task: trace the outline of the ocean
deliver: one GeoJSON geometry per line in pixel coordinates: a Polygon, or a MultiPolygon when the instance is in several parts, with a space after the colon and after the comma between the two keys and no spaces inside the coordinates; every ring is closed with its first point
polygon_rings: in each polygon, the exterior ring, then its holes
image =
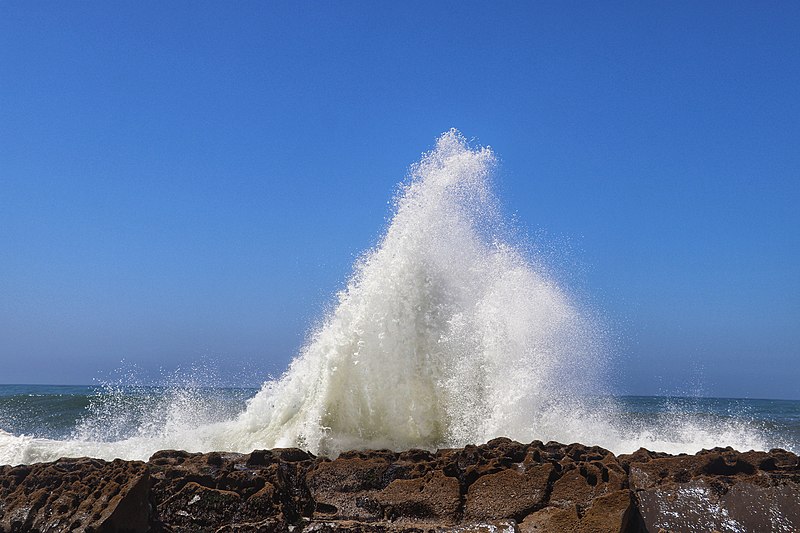
{"type": "Polygon", "coordinates": [[[2,386],[0,397],[0,464],[31,463],[70,455],[144,460],[159,449],[249,452],[257,448],[298,447],[330,457],[348,449],[393,449],[458,447],[502,436],[521,442],[537,440],[598,445],[617,453],[631,453],[640,447],[671,453],[692,453],[717,446],[731,446],[740,450],[780,448],[798,451],[799,402],[783,401],[609,396],[614,377],[603,374],[614,351],[600,314],[564,287],[545,261],[523,243],[516,243],[515,231],[502,217],[490,178],[497,159],[489,147],[473,148],[453,129],[439,137],[435,148],[413,165],[394,198],[392,218],[378,244],[358,258],[345,288],[283,375],[256,390],[208,388],[180,384],[195,382],[192,376],[177,376],[178,387],[132,387],[125,383],[100,387],[2,386]]]}
{"type": "MultiPolygon", "coordinates": [[[[182,425],[176,418],[176,411],[189,408],[193,422],[209,424],[234,418],[246,410],[249,399],[254,398],[260,389],[199,387],[195,388],[43,385],[0,385],[0,429],[12,435],[17,444],[40,441],[65,443],[63,453],[69,456],[70,444],[90,437],[111,445],[147,436],[156,440],[170,432],[169,424],[182,425]]],[[[692,453],[710,445],[686,434],[692,427],[719,428],[720,436],[715,445],[738,444],[749,437],[761,449],[782,448],[800,454],[800,400],[783,400],[649,396],[618,396],[594,399],[604,410],[611,403],[617,406],[618,423],[608,429],[618,433],[621,427],[631,428],[641,439],[641,446],[657,447],[656,442],[670,441],[671,451],[692,453]],[[733,441],[725,442],[725,434],[735,437],[733,441]]],[[[110,460],[114,454],[127,458],[146,459],[145,454],[130,454],[126,445],[120,444],[117,453],[104,454],[110,460]]],[[[16,454],[7,449],[3,456],[3,434],[0,430],[0,463],[12,461],[16,454]]],[[[636,444],[614,450],[618,453],[633,452],[636,444]]],[[[548,434],[536,434],[537,439],[548,441],[548,434]]],[[[585,444],[595,444],[587,433],[585,444]]]]}

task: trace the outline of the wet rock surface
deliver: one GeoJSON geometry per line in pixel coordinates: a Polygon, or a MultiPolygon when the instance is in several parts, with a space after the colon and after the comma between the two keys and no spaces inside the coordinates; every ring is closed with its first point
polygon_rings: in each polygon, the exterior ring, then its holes
{"type": "Polygon", "coordinates": [[[781,451],[740,453],[730,449],[716,448],[693,456],[655,457],[643,462],[631,463],[629,467],[629,481],[643,521],[651,530],[682,531],[690,530],[727,532],[750,531],[800,531],[800,472],[797,455],[781,451]]]}
{"type": "Polygon", "coordinates": [[[221,453],[191,453],[169,450],[155,453],[148,462],[63,459],[51,463],[0,467],[0,531],[173,532],[417,532],[438,531],[467,532],[500,531],[518,532],[693,531],[800,531],[800,468],[797,455],[779,450],[740,453],[728,448],[676,456],[642,450],[618,457],[603,448],[538,442],[523,444],[497,438],[484,445],[436,451],[411,450],[398,453],[384,450],[347,452],[332,461],[295,449],[256,450],[249,454],[221,453]]]}

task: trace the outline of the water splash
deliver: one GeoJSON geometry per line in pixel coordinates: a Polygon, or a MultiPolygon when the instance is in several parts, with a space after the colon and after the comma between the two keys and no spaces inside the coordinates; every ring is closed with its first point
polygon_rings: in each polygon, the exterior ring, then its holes
{"type": "Polygon", "coordinates": [[[605,352],[601,329],[546,272],[503,238],[506,233],[489,180],[496,159],[490,148],[473,148],[453,129],[439,137],[436,147],[411,168],[410,176],[395,198],[393,218],[378,245],[358,259],[346,288],[338,294],[338,302],[281,378],[266,383],[239,415],[215,420],[193,416],[203,398],[179,393],[164,409],[169,414],[119,440],[105,438],[99,424],[83,423],[84,431],[67,442],[0,434],[0,464],[54,459],[65,454],[145,459],[157,449],[178,448],[199,451],[222,450],[248,452],[256,448],[297,446],[330,456],[350,448],[428,448],[462,446],[504,435],[526,443],[534,439],[597,444],[618,452],[630,452],[642,445],[665,451],[696,451],[708,441],[747,449],[765,447],[755,433],[732,427],[722,443],[714,429],[685,425],[668,435],[641,428],[622,427],[613,401],[587,403],[586,394],[599,392],[597,379],[605,352]]]}
{"type": "Polygon", "coordinates": [[[504,230],[487,179],[496,161],[490,148],[471,149],[455,130],[439,138],[436,148],[411,169],[411,177],[396,199],[394,216],[381,242],[358,261],[347,288],[338,295],[338,305],[279,382],[269,384],[253,399],[240,421],[271,446],[300,445],[325,454],[359,446],[399,448],[461,445],[503,435],[521,438],[536,434],[544,404],[578,393],[578,385],[557,379],[558,370],[566,365],[593,366],[598,344],[594,328],[550,278],[532,267],[514,248],[499,239],[504,230]]]}

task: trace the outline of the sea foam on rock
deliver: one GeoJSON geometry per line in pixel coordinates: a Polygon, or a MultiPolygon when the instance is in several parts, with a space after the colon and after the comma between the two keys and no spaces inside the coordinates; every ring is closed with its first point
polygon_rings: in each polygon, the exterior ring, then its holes
{"type": "Polygon", "coordinates": [[[415,450],[396,452],[386,450],[345,452],[332,461],[298,449],[257,450],[249,454],[160,451],[146,463],[89,459],[63,459],[50,463],[0,468],[0,532],[26,531],[57,532],[65,530],[123,532],[310,532],[339,531],[363,532],[494,531],[524,532],[755,531],[797,531],[800,527],[800,466],[797,455],[780,450],[740,453],[727,447],[676,456],[644,450],[618,457],[603,448],[535,441],[525,445],[501,437],[483,445],[435,451],[415,450]]]}

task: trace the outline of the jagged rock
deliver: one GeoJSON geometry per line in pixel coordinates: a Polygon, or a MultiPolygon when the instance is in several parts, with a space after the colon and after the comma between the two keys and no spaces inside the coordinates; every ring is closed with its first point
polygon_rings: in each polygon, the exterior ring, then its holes
{"type": "Polygon", "coordinates": [[[130,532],[146,531],[151,517],[147,496],[150,488],[149,471],[143,462],[130,462],[119,460],[108,462],[96,459],[81,458],[77,459],[61,459],[55,462],[13,467],[0,467],[0,530],[7,532],[37,531],[42,533],[70,531],[107,531],[130,532]]]}
{"type": "Polygon", "coordinates": [[[315,461],[315,456],[296,449],[256,450],[250,454],[221,453],[195,454],[179,451],[165,451],[154,453],[149,462],[153,483],[151,498],[155,510],[154,521],[158,527],[177,533],[186,532],[218,531],[224,525],[231,532],[259,531],[265,528],[271,531],[283,530],[309,512],[313,505],[305,485],[305,473],[315,461]]]}
{"type": "Polygon", "coordinates": [[[578,513],[583,513],[592,503],[599,496],[624,489],[627,484],[627,475],[611,453],[601,460],[583,461],[562,463],[562,470],[559,477],[553,484],[553,488],[550,498],[550,505],[566,508],[575,507],[578,513]]]}
{"type": "Polygon", "coordinates": [[[632,514],[630,493],[627,489],[627,475],[615,456],[610,452],[598,447],[587,447],[579,444],[563,445],[553,442],[531,448],[529,461],[552,461],[557,470],[551,475],[550,492],[546,508],[526,515],[519,525],[520,532],[554,531],[594,532],[617,531],[627,531],[632,514]]]}
{"type": "Polygon", "coordinates": [[[308,488],[315,503],[314,518],[323,521],[327,518],[368,521],[383,520],[419,524],[432,522],[441,525],[455,524],[461,501],[459,481],[437,467],[442,457],[420,450],[398,453],[380,451],[366,454],[353,452],[344,454],[334,461],[319,462],[307,475],[308,488]]]}
{"type": "Polygon", "coordinates": [[[522,444],[501,437],[484,445],[436,451],[412,450],[398,453],[386,450],[346,452],[333,461],[296,449],[257,450],[250,453],[193,453],[171,450],[155,453],[148,463],[67,458],[52,463],[0,468],[0,531],[10,533],[34,531],[135,532],[295,533],[345,531],[355,533],[609,532],[676,531],[800,531],[800,468],[797,455],[781,450],[739,453],[731,449],[713,449],[693,455],[674,456],[642,450],[618,457],[601,448],[551,442],[522,444]]]}

